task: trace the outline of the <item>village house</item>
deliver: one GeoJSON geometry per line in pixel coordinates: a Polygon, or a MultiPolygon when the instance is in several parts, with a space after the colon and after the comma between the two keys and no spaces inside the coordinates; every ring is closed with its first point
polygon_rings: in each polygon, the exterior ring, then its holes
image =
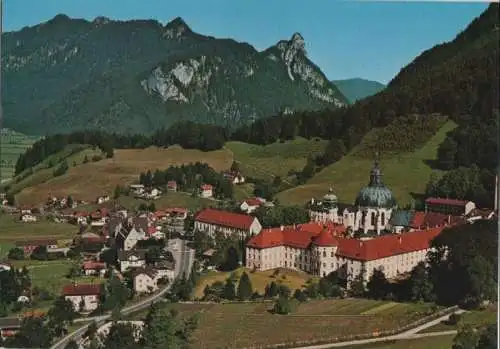
{"type": "Polygon", "coordinates": [[[205,198],[209,198],[213,197],[213,186],[209,184],[202,184],[200,188],[200,197],[205,198]]]}
{"type": "Polygon", "coordinates": [[[116,243],[117,247],[126,251],[133,249],[137,244],[138,241],[147,239],[148,233],[148,219],[145,217],[134,217],[130,225],[122,228],[116,237],[116,243]]]}
{"type": "Polygon", "coordinates": [[[37,217],[35,215],[31,214],[22,214],[20,218],[21,221],[24,222],[35,222],[37,221],[37,217]]]}
{"type": "Polygon", "coordinates": [[[253,212],[258,208],[265,204],[266,200],[261,198],[249,198],[242,202],[240,206],[240,210],[245,213],[249,214],[253,212]]]}
{"type": "Polygon", "coordinates": [[[57,240],[28,240],[24,241],[18,241],[15,243],[16,247],[23,249],[25,255],[28,256],[38,247],[41,246],[46,246],[48,250],[49,249],[56,249],[58,248],[58,244],[57,240]]]}
{"type": "Polygon", "coordinates": [[[99,262],[90,260],[88,261],[83,262],[82,266],[83,272],[85,276],[96,276],[94,275],[100,276],[104,276],[104,275],[106,271],[106,264],[102,262],[99,262]]]}
{"type": "Polygon", "coordinates": [[[174,273],[173,269],[158,269],[150,267],[145,267],[134,270],[132,278],[133,278],[133,286],[134,290],[137,294],[146,293],[151,293],[157,291],[159,288],[159,281],[163,279],[166,282],[171,282],[174,278],[174,273]]]}
{"type": "Polygon", "coordinates": [[[86,225],[88,224],[88,220],[89,214],[86,212],[75,212],[72,214],[72,218],[77,225],[86,225]]]}
{"type": "Polygon", "coordinates": [[[224,172],[223,175],[225,179],[229,180],[232,184],[236,185],[245,183],[245,177],[239,172],[233,172],[229,171],[231,172],[224,172]]]}
{"type": "Polygon", "coordinates": [[[90,312],[98,308],[99,304],[100,295],[103,293],[103,289],[101,284],[78,284],[74,284],[68,285],[63,288],[62,295],[65,299],[71,301],[72,304],[75,311],[80,312],[90,312]]]}
{"type": "Polygon", "coordinates": [[[137,268],[145,266],[146,262],[145,256],[147,251],[145,250],[130,250],[126,251],[122,250],[118,250],[118,259],[120,266],[120,270],[122,273],[131,268],[137,268]]]}
{"type": "Polygon", "coordinates": [[[106,208],[102,208],[90,213],[91,225],[92,226],[104,226],[107,222],[109,218],[109,212],[106,208]]]}
{"type": "Polygon", "coordinates": [[[137,195],[138,194],[142,194],[144,192],[145,188],[146,187],[142,184],[133,184],[129,185],[129,187],[130,191],[131,190],[133,194],[137,195]]]}
{"type": "Polygon", "coordinates": [[[102,204],[109,201],[110,199],[111,198],[107,195],[103,195],[105,196],[100,196],[96,199],[96,203],[98,204],[102,204]]]}
{"type": "Polygon", "coordinates": [[[215,209],[207,208],[197,214],[194,221],[194,229],[198,231],[204,232],[213,238],[218,231],[225,236],[235,236],[242,240],[249,236],[257,235],[261,231],[262,227],[257,218],[249,215],[229,212],[215,209]]]}
{"type": "Polygon", "coordinates": [[[2,340],[6,340],[6,339],[14,336],[18,332],[22,322],[22,318],[18,317],[7,317],[5,318],[0,318],[0,339],[2,340]]]}
{"type": "Polygon", "coordinates": [[[463,215],[467,215],[476,208],[475,203],[471,201],[459,200],[443,198],[434,198],[433,197],[425,199],[425,210],[428,211],[460,216],[463,215]]]}
{"type": "Polygon", "coordinates": [[[178,189],[177,182],[172,180],[167,182],[167,191],[176,192],[178,189]]]}
{"type": "Polygon", "coordinates": [[[0,263],[0,271],[8,271],[12,269],[12,267],[9,263],[1,262],[0,263]]]}
{"type": "Polygon", "coordinates": [[[311,223],[290,227],[283,227],[264,230],[247,243],[246,254],[246,267],[258,270],[266,270],[278,268],[286,268],[300,270],[322,277],[327,275],[334,271],[338,271],[340,276],[345,278],[348,284],[361,273],[365,282],[369,281],[374,269],[381,269],[389,279],[411,271],[420,262],[425,261],[426,255],[429,250],[431,240],[439,234],[444,227],[441,227],[399,234],[390,234],[361,240],[345,237],[346,228],[340,225],[332,225],[326,226],[316,223],[311,223]]]}
{"type": "Polygon", "coordinates": [[[21,215],[29,215],[33,214],[32,209],[31,207],[24,205],[20,207],[20,211],[21,215]]]}

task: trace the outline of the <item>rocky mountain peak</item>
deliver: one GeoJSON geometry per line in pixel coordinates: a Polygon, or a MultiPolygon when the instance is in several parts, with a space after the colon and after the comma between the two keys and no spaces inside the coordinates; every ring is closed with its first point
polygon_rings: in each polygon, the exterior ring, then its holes
{"type": "Polygon", "coordinates": [[[176,18],[169,22],[165,27],[164,37],[168,39],[179,39],[186,34],[190,33],[192,32],[190,28],[181,17],[176,17],[176,18]]]}
{"type": "Polygon", "coordinates": [[[104,25],[110,22],[110,19],[108,17],[102,16],[98,16],[91,22],[95,25],[104,25]]]}
{"type": "Polygon", "coordinates": [[[305,51],[305,41],[303,37],[300,33],[297,32],[293,34],[289,42],[290,42],[290,44],[297,48],[297,49],[305,51]]]}

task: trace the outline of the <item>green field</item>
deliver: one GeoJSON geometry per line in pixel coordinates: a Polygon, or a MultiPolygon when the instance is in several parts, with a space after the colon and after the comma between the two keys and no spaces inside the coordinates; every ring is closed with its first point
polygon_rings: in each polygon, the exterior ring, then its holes
{"type": "MultiPolygon", "coordinates": [[[[355,150],[336,163],[327,167],[318,173],[305,184],[279,193],[277,197],[282,204],[302,204],[314,197],[322,197],[331,186],[341,202],[353,202],[357,194],[362,187],[368,184],[370,171],[373,165],[373,161],[352,155],[355,150]]],[[[433,171],[426,161],[436,159],[438,146],[443,142],[448,132],[456,127],[455,123],[447,122],[431,140],[423,147],[415,152],[387,158],[381,160],[381,166],[384,182],[393,192],[400,206],[407,204],[411,201],[411,193],[423,193],[430,176],[433,171]]]]}
{"type": "Polygon", "coordinates": [[[61,240],[72,239],[79,229],[75,226],[67,223],[57,223],[44,220],[33,222],[20,222],[18,219],[19,217],[15,215],[0,214],[0,243],[2,247],[2,251],[6,246],[11,246],[16,241],[22,240],[45,239],[50,239],[61,240]]]}
{"type": "Polygon", "coordinates": [[[44,261],[27,260],[23,261],[11,261],[16,268],[21,268],[26,266],[29,271],[33,286],[47,291],[54,295],[58,295],[62,292],[62,288],[66,285],[76,282],[80,284],[89,283],[102,283],[105,279],[93,276],[85,276],[73,278],[68,278],[67,275],[74,262],[67,260],[44,261]]]}
{"type": "Polygon", "coordinates": [[[6,129],[0,129],[0,181],[3,180],[8,179],[14,176],[15,164],[20,154],[21,154],[35,142],[40,138],[37,136],[30,136],[6,129]]]}
{"type": "MultiPolygon", "coordinates": [[[[372,333],[401,326],[420,318],[431,309],[431,305],[398,303],[388,307],[383,307],[384,301],[357,299],[346,299],[342,300],[313,300],[301,304],[295,313],[285,316],[272,314],[268,311],[274,303],[199,304],[170,304],[164,305],[178,310],[181,316],[199,312],[200,321],[193,337],[193,349],[246,348],[253,346],[268,345],[287,343],[291,346],[306,345],[307,341],[320,340],[334,340],[335,338],[357,334],[372,333]],[[362,315],[374,307],[380,309],[371,315],[362,315]]],[[[143,312],[134,316],[135,320],[141,318],[146,314],[143,312]]]]}
{"type": "Polygon", "coordinates": [[[82,164],[86,156],[89,162],[93,156],[102,156],[102,152],[98,149],[94,149],[89,145],[72,144],[67,146],[61,151],[48,157],[39,164],[35,166],[30,170],[26,170],[15,177],[10,186],[10,192],[17,193],[21,191],[22,189],[46,182],[54,177],[53,172],[65,159],[67,162],[69,167],[73,167],[82,164]]]}
{"type": "Polygon", "coordinates": [[[295,140],[275,143],[263,146],[234,141],[226,143],[225,148],[229,149],[234,155],[234,160],[240,164],[240,169],[244,175],[267,180],[271,180],[276,176],[280,176],[283,180],[289,175],[290,171],[301,171],[305,165],[308,155],[317,155],[322,153],[327,143],[325,140],[315,139],[308,140],[297,136],[295,140]]]}
{"type": "MultiPolygon", "coordinates": [[[[443,336],[437,336],[404,340],[381,342],[370,344],[358,345],[346,346],[340,347],[343,349],[451,349],[454,335],[445,335],[443,336]]],[[[331,347],[331,349],[337,348],[339,347],[331,347]]]]}
{"type": "Polygon", "coordinates": [[[460,322],[456,325],[453,325],[443,322],[428,328],[419,333],[425,333],[441,331],[457,330],[459,326],[464,325],[469,325],[475,327],[481,327],[486,325],[495,324],[497,323],[497,305],[493,305],[483,310],[474,310],[461,314],[460,322]]]}

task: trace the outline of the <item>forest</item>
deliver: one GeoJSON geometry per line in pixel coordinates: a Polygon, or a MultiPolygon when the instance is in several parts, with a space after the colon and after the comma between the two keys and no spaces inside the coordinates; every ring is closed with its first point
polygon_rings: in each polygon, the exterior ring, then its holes
{"type": "MultiPolygon", "coordinates": [[[[36,143],[16,162],[16,174],[36,164],[48,155],[60,150],[68,143],[92,144],[101,147],[104,151],[108,148],[140,148],[152,145],[164,147],[177,143],[186,148],[196,148],[207,151],[221,148],[227,140],[234,140],[263,145],[300,136],[306,138],[319,137],[330,141],[323,156],[313,160],[317,165],[324,166],[336,161],[360,142],[369,131],[375,128],[381,130],[372,142],[375,148],[396,153],[413,149],[427,140],[445,116],[459,125],[439,148],[439,157],[435,167],[453,171],[461,166],[475,172],[472,166],[477,166],[482,174],[474,185],[487,193],[498,158],[497,146],[498,132],[498,48],[499,32],[496,26],[498,15],[498,4],[490,4],[489,8],[451,42],[440,44],[424,52],[408,65],[391,81],[386,89],[376,95],[357,102],[349,107],[310,112],[298,112],[288,115],[281,114],[259,119],[232,132],[222,127],[185,122],[176,124],[151,136],[106,134],[102,132],[78,132],[67,135],[49,136],[36,143]],[[416,120],[406,125],[403,133],[400,126],[411,120],[416,120]]],[[[481,204],[491,206],[491,199],[481,199],[481,204]]],[[[446,193],[447,197],[459,197],[453,190],[446,193]]],[[[468,191],[463,197],[470,199],[473,191],[468,191]]],[[[458,176],[452,181],[463,181],[465,177],[458,176]]],[[[462,172],[451,171],[448,177],[462,172]]]]}

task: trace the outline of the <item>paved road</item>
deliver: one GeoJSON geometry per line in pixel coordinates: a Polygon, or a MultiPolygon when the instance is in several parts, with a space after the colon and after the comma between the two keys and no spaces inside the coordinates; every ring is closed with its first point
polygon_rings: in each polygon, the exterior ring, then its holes
{"type": "MultiPolygon", "coordinates": [[[[426,337],[438,336],[456,334],[456,330],[441,331],[437,332],[423,333],[416,333],[433,326],[439,323],[448,319],[451,314],[448,314],[419,326],[399,334],[391,336],[349,341],[326,344],[299,347],[295,347],[292,349],[326,349],[349,346],[368,344],[390,341],[399,340],[408,340],[426,337]]],[[[459,314],[464,312],[464,310],[459,310],[455,312],[459,314]]]]}
{"type": "MultiPolygon", "coordinates": [[[[176,266],[174,274],[176,278],[185,273],[188,275],[194,261],[194,251],[186,246],[186,241],[178,240],[175,248],[170,249],[176,261],[176,266]]],[[[153,296],[138,303],[122,309],[122,314],[127,315],[134,312],[148,308],[152,303],[163,300],[163,296],[170,290],[172,283],[169,284],[169,285],[153,296]]],[[[88,324],[69,334],[54,344],[50,349],[63,349],[70,340],[74,340],[78,342],[87,329],[88,324]]],[[[109,319],[111,315],[103,315],[95,317],[75,319],[75,323],[78,323],[91,321],[97,323],[98,327],[105,323],[109,319]]]]}

